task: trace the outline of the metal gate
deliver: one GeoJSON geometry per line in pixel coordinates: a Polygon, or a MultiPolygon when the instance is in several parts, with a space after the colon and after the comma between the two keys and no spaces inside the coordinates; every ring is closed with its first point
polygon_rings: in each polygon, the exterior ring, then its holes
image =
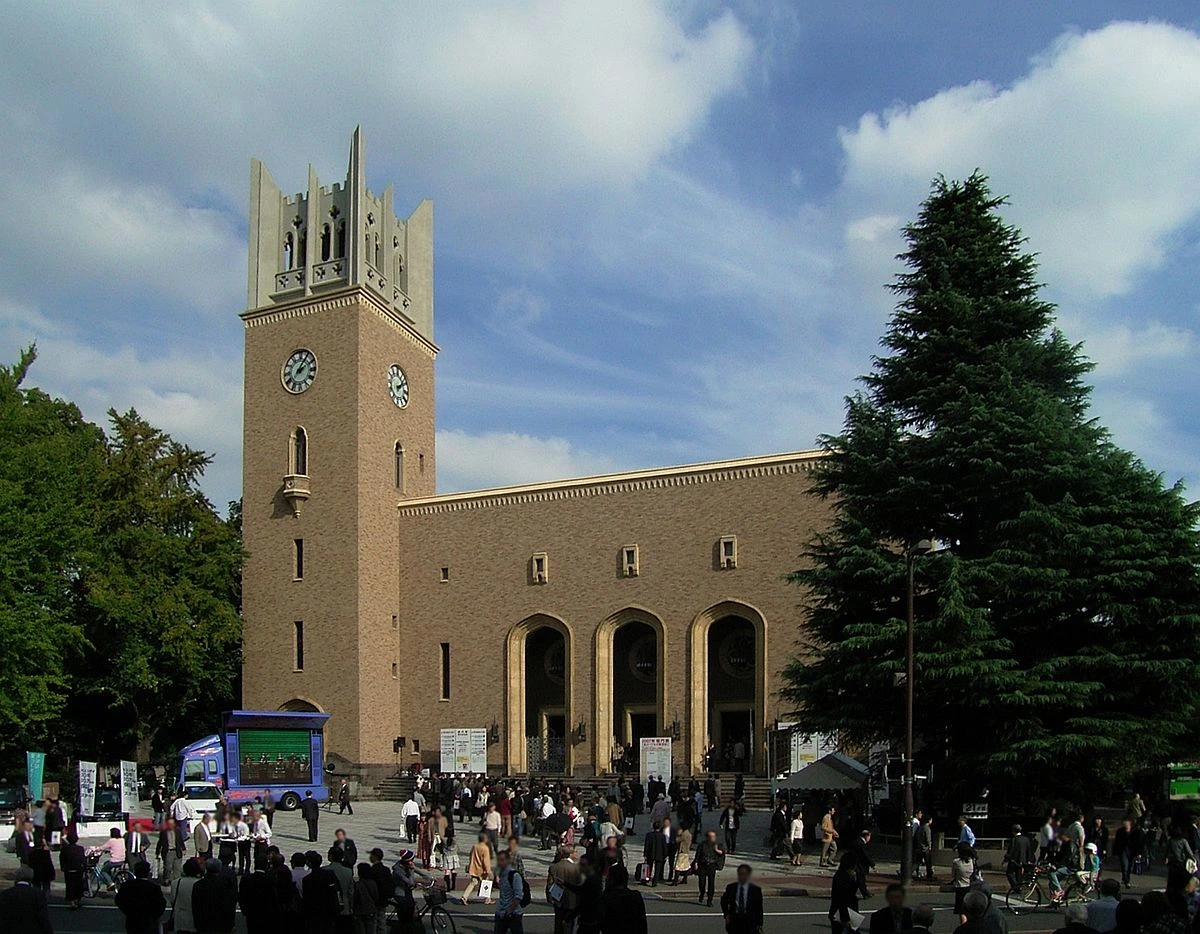
{"type": "Polygon", "coordinates": [[[526,741],[526,759],[528,771],[560,774],[565,771],[566,753],[566,743],[564,739],[559,737],[527,736],[526,741]]]}

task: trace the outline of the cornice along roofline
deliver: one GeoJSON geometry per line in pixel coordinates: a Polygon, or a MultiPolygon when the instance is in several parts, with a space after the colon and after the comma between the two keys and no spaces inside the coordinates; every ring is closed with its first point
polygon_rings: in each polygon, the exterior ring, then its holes
{"type": "Polygon", "coordinates": [[[740,479],[808,472],[826,454],[819,449],[608,474],[455,493],[405,500],[397,504],[402,515],[414,516],[466,511],[508,505],[545,502],[740,479]]]}
{"type": "Polygon", "coordinates": [[[431,357],[435,357],[440,348],[422,335],[408,322],[398,317],[371,292],[360,286],[353,286],[321,298],[300,298],[289,304],[274,304],[242,312],[239,316],[247,328],[310,315],[358,303],[365,302],[376,315],[405,336],[431,357]]]}

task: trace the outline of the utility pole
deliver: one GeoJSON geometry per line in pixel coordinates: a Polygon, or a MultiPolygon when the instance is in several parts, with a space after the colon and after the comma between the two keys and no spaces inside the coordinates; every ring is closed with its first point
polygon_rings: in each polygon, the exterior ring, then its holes
{"type": "Polygon", "coordinates": [[[901,838],[900,882],[907,885],[912,878],[913,864],[913,831],[912,822],[915,811],[914,788],[914,735],[915,651],[914,572],[915,558],[933,550],[932,541],[922,539],[906,550],[907,590],[905,664],[905,695],[906,725],[903,786],[903,824],[901,838]]]}

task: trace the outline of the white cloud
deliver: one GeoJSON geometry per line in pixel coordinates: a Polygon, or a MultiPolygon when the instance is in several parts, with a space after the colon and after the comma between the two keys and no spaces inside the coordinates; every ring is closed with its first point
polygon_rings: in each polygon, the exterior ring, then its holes
{"type": "Polygon", "coordinates": [[[1189,358],[1194,354],[1196,342],[1194,333],[1186,328],[1171,326],[1158,322],[1152,322],[1141,328],[1135,328],[1122,324],[1097,331],[1085,340],[1083,352],[1097,364],[1097,373],[1102,378],[1122,376],[1141,366],[1152,363],[1189,358]]]}
{"type": "Polygon", "coordinates": [[[560,479],[609,472],[615,468],[609,458],[582,451],[563,438],[542,438],[527,434],[507,432],[492,432],[472,434],[459,430],[440,430],[436,435],[440,493],[560,479]]]}
{"type": "MultiPolygon", "coordinates": [[[[135,408],[154,425],[167,431],[176,439],[216,456],[206,475],[204,485],[222,510],[226,499],[238,498],[241,487],[241,362],[203,345],[158,347],[146,353],[126,344],[107,349],[33,309],[0,299],[0,348],[19,348],[36,342],[38,355],[26,383],[75,402],[89,420],[108,428],[107,410],[135,408]]],[[[16,358],[10,351],[5,364],[16,358]]]]}
{"type": "Polygon", "coordinates": [[[1200,59],[1200,38],[1195,33],[1160,23],[1115,23],[1090,33],[1064,35],[1031,65],[1030,72],[1007,88],[981,81],[950,88],[916,104],[864,115],[856,126],[841,133],[846,163],[842,195],[851,218],[894,209],[908,217],[936,173],[962,178],[978,167],[991,177],[994,191],[1013,196],[1005,215],[1024,230],[1041,259],[1043,276],[1065,293],[1087,298],[1121,294],[1130,291],[1138,276],[1161,265],[1173,235],[1200,213],[1200,59]]]}

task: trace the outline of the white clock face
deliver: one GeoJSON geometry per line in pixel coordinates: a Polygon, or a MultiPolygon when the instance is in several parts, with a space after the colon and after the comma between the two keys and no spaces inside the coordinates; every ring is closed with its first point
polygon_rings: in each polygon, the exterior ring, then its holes
{"type": "Polygon", "coordinates": [[[281,373],[282,383],[287,391],[294,394],[302,393],[311,386],[317,373],[317,362],[314,354],[309,349],[299,349],[294,351],[284,364],[281,373]]]}
{"type": "Polygon", "coordinates": [[[388,372],[388,387],[391,398],[397,407],[405,409],[409,400],[409,387],[406,375],[399,365],[392,364],[388,372]]]}

